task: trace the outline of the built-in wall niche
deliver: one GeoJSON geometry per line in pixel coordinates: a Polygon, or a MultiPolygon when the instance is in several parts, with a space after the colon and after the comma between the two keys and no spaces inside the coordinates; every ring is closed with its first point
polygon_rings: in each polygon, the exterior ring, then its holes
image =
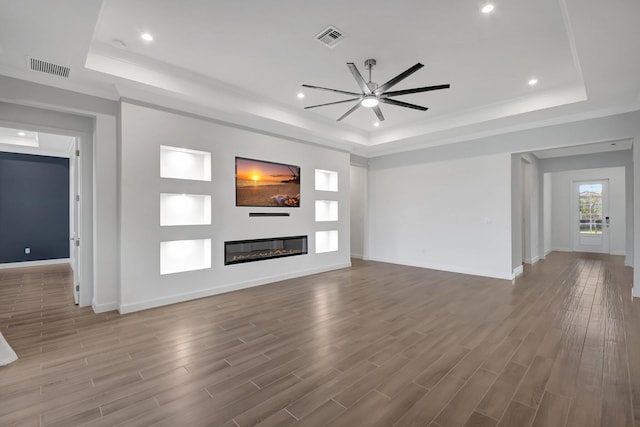
{"type": "Polygon", "coordinates": [[[338,230],[330,230],[328,231],[317,231],[315,235],[315,243],[316,253],[322,253],[329,252],[338,251],[338,230]]]}
{"type": "Polygon", "coordinates": [[[186,240],[166,241],[160,242],[160,274],[162,275],[211,268],[211,239],[201,239],[197,240],[186,240]]]}
{"type": "Polygon", "coordinates": [[[333,221],[338,221],[338,202],[331,200],[315,200],[315,218],[316,222],[333,221]]]}
{"type": "Polygon", "coordinates": [[[160,176],[163,178],[169,178],[193,180],[204,181],[211,181],[211,153],[183,148],[160,145],[160,176]]]}
{"type": "Polygon", "coordinates": [[[211,224],[211,195],[205,195],[160,193],[160,226],[205,225],[211,224]]]}
{"type": "Polygon", "coordinates": [[[315,189],[321,191],[327,191],[338,192],[338,173],[334,171],[315,169],[315,189]]]}

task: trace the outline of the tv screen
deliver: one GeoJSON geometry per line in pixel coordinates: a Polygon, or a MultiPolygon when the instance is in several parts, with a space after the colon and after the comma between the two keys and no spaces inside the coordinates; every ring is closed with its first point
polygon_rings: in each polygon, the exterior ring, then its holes
{"type": "Polygon", "coordinates": [[[245,158],[236,157],[236,206],[267,207],[300,207],[300,167],[292,165],[271,162],[245,158]]]}

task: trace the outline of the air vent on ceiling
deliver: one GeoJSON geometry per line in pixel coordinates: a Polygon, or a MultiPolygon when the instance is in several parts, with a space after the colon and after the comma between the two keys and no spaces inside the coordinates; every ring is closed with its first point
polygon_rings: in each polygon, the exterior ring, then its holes
{"type": "Polygon", "coordinates": [[[41,72],[65,78],[68,78],[70,73],[70,68],[68,67],[41,60],[29,57],[27,57],[28,66],[30,70],[35,71],[41,72]]]}
{"type": "Polygon", "coordinates": [[[318,34],[316,36],[316,40],[317,40],[326,46],[332,48],[341,42],[344,38],[344,33],[340,30],[335,27],[330,25],[318,34]]]}

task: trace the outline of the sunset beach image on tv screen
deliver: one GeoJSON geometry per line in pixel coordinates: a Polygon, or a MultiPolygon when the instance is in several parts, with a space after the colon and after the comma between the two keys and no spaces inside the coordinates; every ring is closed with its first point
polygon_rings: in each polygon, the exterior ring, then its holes
{"type": "Polygon", "coordinates": [[[300,207],[300,167],[292,165],[236,157],[236,206],[271,207],[300,207]]]}

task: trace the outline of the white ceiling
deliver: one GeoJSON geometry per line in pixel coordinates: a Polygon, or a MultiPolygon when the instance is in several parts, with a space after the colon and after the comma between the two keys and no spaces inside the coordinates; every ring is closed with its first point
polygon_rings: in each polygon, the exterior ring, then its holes
{"type": "Polygon", "coordinates": [[[532,153],[541,159],[578,155],[582,155],[607,152],[618,151],[631,150],[633,141],[629,139],[596,143],[595,143],[545,150],[539,150],[532,153]]]}
{"type": "Polygon", "coordinates": [[[59,157],[68,157],[72,152],[75,141],[75,137],[38,132],[22,129],[16,129],[0,127],[0,152],[10,152],[35,155],[41,155],[59,157]]]}
{"type": "Polygon", "coordinates": [[[493,14],[481,14],[482,0],[408,0],[395,2],[372,0],[305,2],[298,0],[178,0],[57,0],[0,0],[0,73],[16,77],[114,99],[122,96],[175,107],[271,132],[341,148],[364,156],[464,140],[473,136],[497,134],[504,131],[640,109],[640,2],[636,0],[496,0],[493,14]],[[395,99],[430,107],[424,112],[388,105],[380,106],[387,119],[376,129],[374,113],[362,107],[341,122],[334,121],[351,107],[351,103],[305,110],[304,106],[346,99],[342,95],[307,89],[303,101],[296,97],[303,83],[356,92],[360,91],[345,64],[353,61],[366,78],[363,62],[370,57],[378,61],[372,80],[381,84],[420,61],[426,66],[395,86],[394,90],[449,83],[451,89],[400,96],[395,99]],[[69,80],[26,70],[26,55],[71,67],[69,80]],[[330,50],[313,37],[328,25],[334,25],[346,34],[344,41],[330,50]],[[139,36],[144,30],[154,35],[153,42],[144,42],[139,36]],[[533,88],[526,83],[533,76],[540,81],[533,88]]]}

